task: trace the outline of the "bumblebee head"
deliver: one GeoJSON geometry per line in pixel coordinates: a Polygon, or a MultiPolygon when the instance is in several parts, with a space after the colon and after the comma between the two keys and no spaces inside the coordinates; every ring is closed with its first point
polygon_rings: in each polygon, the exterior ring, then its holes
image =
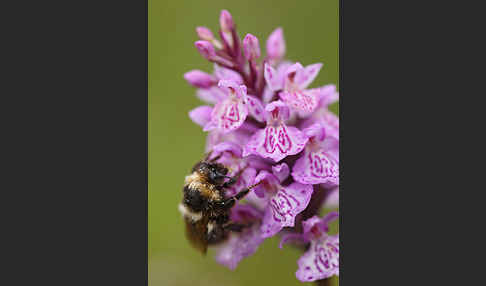
{"type": "Polygon", "coordinates": [[[217,163],[207,162],[203,162],[199,165],[198,172],[205,178],[206,178],[209,183],[218,185],[222,184],[225,178],[227,177],[228,169],[221,164],[217,163]]]}

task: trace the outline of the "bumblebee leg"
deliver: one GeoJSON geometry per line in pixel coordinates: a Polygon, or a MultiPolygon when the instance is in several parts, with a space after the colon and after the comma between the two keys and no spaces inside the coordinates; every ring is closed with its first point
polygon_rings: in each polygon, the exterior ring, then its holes
{"type": "Polygon", "coordinates": [[[231,186],[236,183],[239,178],[245,169],[246,168],[244,168],[239,171],[238,172],[235,176],[231,177],[227,176],[225,177],[229,178],[229,180],[221,185],[222,188],[227,188],[231,186]]]}
{"type": "Polygon", "coordinates": [[[227,188],[231,186],[236,183],[239,177],[239,174],[238,176],[232,177],[226,177],[230,179],[228,181],[223,183],[221,186],[221,188],[227,188]]]}
{"type": "Polygon", "coordinates": [[[260,184],[262,181],[259,182],[249,187],[244,189],[238,193],[234,196],[226,199],[220,202],[215,206],[222,209],[229,209],[232,207],[233,207],[237,200],[239,200],[245,197],[249,192],[252,188],[260,184]]]}

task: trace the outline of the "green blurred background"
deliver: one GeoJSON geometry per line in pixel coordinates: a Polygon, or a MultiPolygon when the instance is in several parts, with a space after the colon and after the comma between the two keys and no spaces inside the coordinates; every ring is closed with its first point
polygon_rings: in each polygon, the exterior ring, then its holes
{"type": "MultiPolygon", "coordinates": [[[[263,53],[268,35],[278,26],[283,27],[287,50],[287,58],[293,61],[300,61],[304,66],[312,63],[321,62],[325,64],[311,87],[332,83],[338,84],[339,0],[293,1],[223,1],[149,0],[148,22],[149,108],[148,128],[149,154],[148,185],[148,228],[149,285],[303,285],[295,278],[296,262],[301,253],[289,246],[278,249],[278,238],[267,239],[260,247],[256,254],[243,260],[233,272],[215,262],[212,250],[205,258],[191,248],[185,240],[183,222],[177,206],[181,199],[181,191],[184,177],[192,166],[203,155],[206,134],[188,118],[188,112],[195,107],[202,104],[195,96],[195,89],[187,84],[183,78],[184,73],[192,69],[199,69],[212,73],[212,66],[199,55],[193,44],[197,39],[195,26],[207,26],[216,34],[220,10],[227,9],[232,14],[241,39],[249,32],[258,37],[263,53]]],[[[337,112],[336,104],[332,109],[337,112]]]]}

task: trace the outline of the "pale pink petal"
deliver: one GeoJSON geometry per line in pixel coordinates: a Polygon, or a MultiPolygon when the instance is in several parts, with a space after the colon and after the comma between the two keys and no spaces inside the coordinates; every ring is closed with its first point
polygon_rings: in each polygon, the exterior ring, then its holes
{"type": "Polygon", "coordinates": [[[303,133],[310,138],[312,138],[312,141],[315,142],[323,142],[326,137],[326,131],[325,127],[321,124],[316,123],[302,130],[303,133]]]}
{"type": "Polygon", "coordinates": [[[274,91],[267,86],[269,85],[266,85],[263,91],[262,100],[264,104],[268,104],[273,98],[274,94],[274,91]]]}
{"type": "Polygon", "coordinates": [[[306,240],[315,240],[320,238],[328,234],[326,233],[329,232],[329,223],[339,218],[338,212],[335,211],[327,213],[322,219],[316,215],[302,222],[303,234],[306,240]]]}
{"type": "Polygon", "coordinates": [[[334,137],[339,138],[339,119],[336,115],[329,111],[322,114],[322,124],[326,127],[326,131],[329,135],[334,137]]]}
{"type": "Polygon", "coordinates": [[[272,171],[274,175],[278,178],[280,182],[283,182],[289,175],[290,171],[288,166],[284,161],[284,163],[277,165],[272,166],[272,171]]]}
{"type": "Polygon", "coordinates": [[[321,239],[312,241],[309,249],[298,261],[298,265],[299,267],[296,273],[296,277],[303,282],[309,282],[328,278],[334,275],[339,276],[339,235],[334,236],[323,236],[321,239]]]}
{"type": "Polygon", "coordinates": [[[237,157],[241,158],[242,153],[242,149],[241,146],[233,142],[227,141],[218,144],[213,147],[213,151],[210,158],[208,159],[212,159],[224,152],[228,152],[232,154],[237,157]]]}
{"type": "Polygon", "coordinates": [[[324,207],[329,208],[335,208],[339,207],[339,188],[334,188],[336,189],[333,189],[326,199],[325,204],[324,202],[324,207]]]}
{"type": "Polygon", "coordinates": [[[305,89],[315,78],[319,72],[322,66],[322,63],[317,63],[308,66],[302,69],[297,70],[296,72],[294,81],[300,89],[305,89]]]}
{"type": "Polygon", "coordinates": [[[196,96],[203,101],[208,103],[215,104],[221,101],[225,98],[227,97],[222,90],[215,86],[212,87],[208,89],[198,89],[196,93],[196,96]]]}
{"type": "Polygon", "coordinates": [[[286,79],[287,83],[289,83],[289,81],[293,82],[295,78],[297,72],[304,69],[304,67],[298,62],[288,66],[287,67],[285,70],[284,75],[286,79]]]}
{"type": "Polygon", "coordinates": [[[279,190],[270,200],[268,207],[266,208],[264,217],[262,223],[261,229],[263,238],[270,237],[276,234],[284,227],[293,227],[295,223],[295,216],[304,210],[307,206],[310,200],[314,188],[310,185],[305,185],[295,182],[290,185],[279,190]]]}
{"type": "Polygon", "coordinates": [[[308,150],[298,159],[293,168],[292,177],[298,182],[306,184],[313,184],[326,183],[339,184],[339,163],[333,153],[322,149],[315,151],[310,151],[308,150]]]}
{"type": "Polygon", "coordinates": [[[311,89],[309,90],[298,90],[284,91],[279,93],[280,98],[289,106],[297,111],[309,114],[313,112],[317,108],[319,100],[319,89],[311,89]]]}
{"type": "Polygon", "coordinates": [[[243,80],[240,74],[230,69],[225,68],[215,64],[214,67],[214,74],[218,80],[231,80],[235,82],[235,83],[239,85],[243,84],[243,80]]]}
{"type": "Polygon", "coordinates": [[[265,120],[265,111],[262,102],[257,98],[253,96],[249,95],[247,95],[247,103],[249,114],[253,117],[258,121],[260,122],[264,122],[265,120]]]}
{"type": "Polygon", "coordinates": [[[212,109],[214,109],[210,106],[199,106],[190,111],[189,114],[190,119],[197,124],[203,127],[204,126],[210,121],[211,117],[212,109]]]}
{"type": "Polygon", "coordinates": [[[279,100],[278,101],[274,101],[266,105],[265,110],[267,114],[266,119],[267,117],[267,123],[272,124],[277,121],[282,122],[290,118],[290,111],[288,106],[283,102],[279,100]]]}
{"type": "Polygon", "coordinates": [[[267,56],[268,56],[270,60],[278,60],[282,59],[285,54],[286,47],[283,35],[283,30],[279,27],[272,32],[268,38],[266,44],[267,56]]]}
{"type": "Polygon", "coordinates": [[[277,162],[289,155],[293,155],[299,153],[304,147],[308,140],[308,139],[301,131],[296,128],[283,124],[276,126],[268,126],[263,130],[259,131],[253,135],[245,147],[244,150],[243,156],[250,154],[256,154],[265,158],[269,158],[277,162]]]}
{"type": "Polygon", "coordinates": [[[211,121],[205,126],[203,130],[207,131],[215,129],[219,129],[225,132],[229,132],[238,129],[242,125],[246,118],[248,114],[248,110],[245,104],[240,100],[235,100],[234,97],[229,97],[223,101],[218,103],[214,108],[211,115],[211,121]]]}
{"type": "Polygon", "coordinates": [[[289,61],[282,61],[276,68],[277,73],[283,80],[286,75],[286,70],[295,64],[289,61]]]}
{"type": "Polygon", "coordinates": [[[230,96],[246,101],[247,92],[247,89],[245,85],[239,85],[239,84],[232,80],[220,80],[218,83],[218,87],[219,87],[225,91],[227,92],[224,92],[230,96]]]}
{"type": "Polygon", "coordinates": [[[326,107],[331,104],[335,102],[339,99],[339,94],[336,90],[336,86],[333,84],[328,84],[330,85],[323,86],[319,88],[320,90],[320,99],[319,106],[322,107],[326,107]]]}
{"type": "Polygon", "coordinates": [[[206,139],[206,143],[205,152],[211,151],[214,146],[222,142],[232,142],[237,144],[242,147],[246,145],[250,138],[253,133],[248,132],[242,128],[237,129],[237,130],[229,132],[224,132],[218,129],[215,129],[209,132],[206,139]]]}
{"type": "Polygon", "coordinates": [[[255,186],[254,191],[255,194],[260,198],[264,198],[264,197],[266,193],[272,195],[273,195],[278,192],[280,186],[278,178],[273,174],[265,170],[261,170],[254,180],[254,183],[260,183],[259,185],[255,186]]]}
{"type": "Polygon", "coordinates": [[[220,248],[218,253],[216,256],[216,261],[232,270],[234,270],[242,259],[255,253],[260,245],[265,239],[261,236],[260,229],[258,224],[254,224],[254,225],[244,230],[240,233],[232,233],[230,239],[220,248]]]}
{"type": "Polygon", "coordinates": [[[264,77],[269,88],[273,91],[277,91],[282,89],[283,87],[283,78],[279,76],[278,76],[277,72],[272,66],[267,63],[265,63],[264,68],[264,77]]]}
{"type": "Polygon", "coordinates": [[[196,87],[203,88],[208,88],[212,86],[212,85],[216,83],[216,79],[211,75],[210,75],[205,72],[198,70],[192,70],[184,74],[184,77],[188,83],[196,87]]]}

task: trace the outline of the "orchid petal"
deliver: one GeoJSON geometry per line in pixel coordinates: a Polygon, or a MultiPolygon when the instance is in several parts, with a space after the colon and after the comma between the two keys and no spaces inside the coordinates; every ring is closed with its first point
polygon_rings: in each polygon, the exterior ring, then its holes
{"type": "Polygon", "coordinates": [[[339,184],[339,164],[336,157],[330,152],[321,149],[316,151],[306,151],[296,162],[293,168],[292,177],[298,182],[308,184],[330,183],[339,184]]]}
{"type": "Polygon", "coordinates": [[[261,229],[263,238],[270,237],[276,234],[284,227],[293,227],[295,223],[295,216],[304,210],[307,206],[310,200],[313,190],[312,185],[305,185],[295,182],[290,185],[279,190],[270,200],[268,207],[266,208],[262,223],[261,229]]]}
{"type": "Polygon", "coordinates": [[[200,106],[195,108],[189,112],[189,116],[192,121],[201,126],[204,126],[210,121],[211,117],[212,109],[214,109],[210,106],[200,106]]]}
{"type": "Polygon", "coordinates": [[[264,77],[270,90],[275,91],[281,90],[283,87],[283,78],[278,76],[277,72],[272,66],[267,63],[265,63],[264,68],[264,77]]]}
{"type": "Polygon", "coordinates": [[[265,113],[263,105],[261,101],[257,98],[253,96],[247,95],[248,109],[250,115],[254,117],[257,121],[262,122],[266,121],[265,120],[265,113]]]}
{"type": "Polygon", "coordinates": [[[328,278],[334,275],[339,276],[339,235],[334,236],[325,236],[321,239],[312,241],[309,249],[298,261],[299,268],[296,273],[296,277],[303,282],[309,282],[328,278]]]}
{"type": "Polygon", "coordinates": [[[214,64],[214,75],[217,79],[222,80],[229,80],[233,81],[237,84],[239,85],[243,84],[243,80],[240,74],[230,69],[222,67],[217,64],[214,64]]]}
{"type": "Polygon", "coordinates": [[[215,86],[212,87],[208,89],[198,89],[196,93],[196,96],[203,101],[208,103],[215,104],[221,101],[225,98],[227,97],[222,90],[215,86]]]}
{"type": "Polygon", "coordinates": [[[299,87],[301,89],[305,89],[315,78],[319,72],[322,67],[322,63],[317,63],[308,66],[302,69],[297,70],[294,81],[299,87]]]}
{"type": "Polygon", "coordinates": [[[274,175],[278,178],[280,182],[283,182],[289,175],[290,171],[288,166],[285,162],[283,163],[278,165],[272,166],[272,171],[274,175]]]}
{"type": "Polygon", "coordinates": [[[260,245],[264,240],[260,232],[259,226],[256,223],[254,226],[244,229],[241,233],[237,234],[233,233],[230,238],[228,242],[223,245],[216,256],[216,261],[232,270],[234,270],[242,259],[251,255],[255,253],[260,245]]]}
{"type": "Polygon", "coordinates": [[[249,154],[256,154],[265,158],[269,158],[277,162],[289,155],[293,155],[299,153],[304,147],[308,140],[308,138],[297,128],[283,124],[276,126],[267,126],[266,128],[255,133],[245,147],[244,150],[243,156],[247,156],[249,154]]]}

